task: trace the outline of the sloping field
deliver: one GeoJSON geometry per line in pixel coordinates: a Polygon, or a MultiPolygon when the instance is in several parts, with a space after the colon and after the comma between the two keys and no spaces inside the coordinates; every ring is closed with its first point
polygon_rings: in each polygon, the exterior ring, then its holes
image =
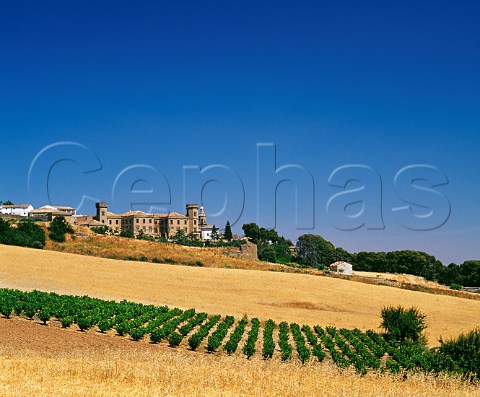
{"type": "Polygon", "coordinates": [[[443,376],[436,378],[418,374],[406,378],[370,373],[361,378],[352,371],[341,372],[335,367],[326,363],[319,364],[312,361],[304,365],[297,362],[266,361],[254,358],[250,360],[222,355],[203,354],[146,343],[136,343],[120,337],[98,334],[94,332],[82,332],[50,326],[44,326],[32,321],[0,318],[0,395],[6,397],[39,396],[197,396],[326,396],[435,396],[439,397],[462,396],[480,396],[479,389],[465,382],[443,376]]]}
{"type": "Polygon", "coordinates": [[[480,325],[480,301],[466,300],[448,296],[437,295],[323,277],[307,275],[248,270],[205,268],[123,261],[7,246],[1,245],[0,250],[0,287],[17,288],[27,290],[36,289],[61,293],[86,295],[107,299],[124,299],[146,303],[162,304],[187,308],[191,307],[210,313],[256,316],[262,319],[285,320],[312,325],[316,324],[350,328],[373,329],[378,327],[381,308],[387,305],[415,306],[427,315],[429,343],[434,346],[439,338],[454,336],[480,325]]]}

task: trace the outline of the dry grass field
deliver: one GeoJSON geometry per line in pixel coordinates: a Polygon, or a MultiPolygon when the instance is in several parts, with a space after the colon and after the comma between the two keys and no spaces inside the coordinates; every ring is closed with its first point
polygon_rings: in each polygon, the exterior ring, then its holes
{"type": "Polygon", "coordinates": [[[392,396],[434,396],[439,397],[480,396],[479,389],[455,379],[442,377],[436,378],[423,375],[413,375],[405,379],[389,375],[371,374],[361,377],[352,372],[342,372],[327,362],[319,364],[312,362],[302,365],[296,362],[267,361],[198,353],[145,343],[136,343],[120,337],[57,328],[19,319],[0,319],[0,395],[5,397],[42,396],[198,396],[392,396]]]}
{"type": "Polygon", "coordinates": [[[270,318],[276,321],[286,320],[303,324],[368,329],[376,329],[379,325],[381,308],[387,305],[417,306],[427,317],[428,325],[427,334],[430,346],[437,344],[438,338],[455,336],[480,325],[480,301],[470,300],[387,287],[318,276],[272,272],[266,271],[192,267],[116,260],[0,245],[0,287],[18,288],[25,290],[36,289],[61,293],[86,295],[107,299],[128,300],[187,308],[193,307],[211,314],[230,314],[240,317],[245,314],[265,320],[270,318]]]}

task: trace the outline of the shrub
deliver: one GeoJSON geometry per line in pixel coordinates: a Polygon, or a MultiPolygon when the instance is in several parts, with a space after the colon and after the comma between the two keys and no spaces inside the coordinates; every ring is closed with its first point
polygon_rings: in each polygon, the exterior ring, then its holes
{"type": "Polygon", "coordinates": [[[74,230],[68,221],[62,216],[56,216],[50,224],[48,228],[50,232],[49,236],[51,240],[62,243],[65,242],[65,234],[69,233],[70,234],[74,234],[74,230]]]}
{"type": "Polygon", "coordinates": [[[68,328],[74,322],[74,318],[71,316],[68,316],[61,318],[60,321],[63,328],[68,328]]]}
{"type": "Polygon", "coordinates": [[[132,238],[134,237],[134,233],[133,232],[129,230],[124,230],[126,231],[122,231],[119,235],[121,237],[128,238],[132,238]]]}
{"type": "Polygon", "coordinates": [[[41,227],[35,224],[35,222],[29,219],[23,219],[18,222],[17,227],[11,227],[10,223],[0,218],[0,243],[10,245],[21,246],[42,249],[45,245],[45,239],[46,241],[45,233],[41,227]]]}
{"type": "Polygon", "coordinates": [[[426,326],[426,316],[422,314],[415,308],[406,309],[400,306],[396,308],[392,307],[387,307],[383,308],[381,313],[382,319],[381,327],[385,330],[384,339],[400,342],[408,340],[425,344],[425,339],[422,333],[426,326]]]}
{"type": "Polygon", "coordinates": [[[45,326],[48,320],[49,321],[51,317],[51,314],[49,310],[45,309],[43,309],[38,313],[38,317],[40,321],[42,321],[45,326]]]}
{"type": "Polygon", "coordinates": [[[459,284],[455,283],[452,283],[450,286],[451,289],[454,290],[462,290],[463,288],[463,286],[459,284]]]}
{"type": "Polygon", "coordinates": [[[171,264],[175,264],[178,262],[175,259],[171,258],[165,258],[164,261],[166,263],[171,264]]]}
{"type": "Polygon", "coordinates": [[[106,234],[108,229],[107,226],[101,226],[97,227],[92,227],[91,229],[94,233],[104,235],[106,234]]]}
{"type": "Polygon", "coordinates": [[[440,340],[441,346],[433,350],[433,366],[435,371],[444,371],[455,372],[480,379],[480,329],[478,328],[466,334],[461,334],[458,338],[449,340],[445,342],[440,340]]]}
{"type": "Polygon", "coordinates": [[[162,263],[161,259],[160,259],[156,257],[155,256],[152,260],[153,263],[162,263]]]}
{"type": "Polygon", "coordinates": [[[167,339],[170,347],[176,347],[181,343],[183,339],[183,335],[182,335],[177,332],[172,332],[167,339]]]}

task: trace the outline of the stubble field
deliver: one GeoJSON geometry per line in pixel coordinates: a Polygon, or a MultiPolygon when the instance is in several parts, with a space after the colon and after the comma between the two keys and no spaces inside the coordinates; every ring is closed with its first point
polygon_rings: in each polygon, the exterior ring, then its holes
{"type": "Polygon", "coordinates": [[[381,308],[387,305],[417,306],[427,317],[428,326],[427,333],[429,345],[437,345],[439,337],[448,338],[470,330],[479,325],[480,301],[438,295],[317,276],[249,270],[206,268],[124,261],[7,246],[0,246],[0,287],[16,288],[24,290],[36,289],[67,294],[87,295],[107,299],[126,300],[185,308],[190,307],[213,314],[258,317],[262,320],[270,318],[278,322],[285,320],[302,324],[367,329],[378,329],[381,308]]]}

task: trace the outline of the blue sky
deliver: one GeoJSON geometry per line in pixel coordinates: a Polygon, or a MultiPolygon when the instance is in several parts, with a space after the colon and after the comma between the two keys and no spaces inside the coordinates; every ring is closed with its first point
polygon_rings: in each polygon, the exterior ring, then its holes
{"type": "Polygon", "coordinates": [[[371,250],[418,249],[434,254],[445,263],[480,258],[480,72],[480,5],[477,1],[329,2],[127,2],[123,1],[83,2],[1,2],[0,8],[0,120],[1,146],[0,199],[31,203],[36,207],[49,202],[76,206],[81,213],[93,213],[95,199],[109,201],[111,210],[122,213],[130,206],[183,211],[184,202],[204,202],[210,222],[223,226],[227,219],[235,221],[234,232],[241,233],[242,223],[257,221],[292,239],[306,232],[317,233],[350,251],[371,250]],[[329,185],[329,176],[341,167],[345,170],[336,177],[350,182],[344,188],[329,185]],[[394,180],[398,173],[416,180],[417,189],[394,180]],[[272,144],[276,149],[276,167],[288,166],[275,175],[272,159],[272,144]],[[403,167],[426,164],[433,172],[421,167],[408,175],[403,167]],[[333,197],[337,193],[363,188],[360,192],[333,197]],[[343,199],[354,203],[342,214],[343,199]],[[275,185],[286,177],[294,181],[279,184],[275,200],[275,185]],[[412,206],[401,214],[391,208],[412,206]],[[295,211],[295,186],[299,207],[295,211]]]}

